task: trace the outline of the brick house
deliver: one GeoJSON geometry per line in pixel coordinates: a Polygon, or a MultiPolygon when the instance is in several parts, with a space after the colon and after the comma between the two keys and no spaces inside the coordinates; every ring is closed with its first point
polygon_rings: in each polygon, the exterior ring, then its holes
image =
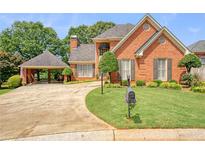
{"type": "Polygon", "coordinates": [[[186,70],[177,66],[180,59],[186,54],[190,53],[190,50],[179,40],[165,27],[163,27],[151,16],[147,13],[136,25],[128,24],[117,25],[101,34],[93,39],[94,44],[79,44],[77,36],[72,36],[70,42],[71,52],[69,60],[70,65],[73,71],[72,80],[82,80],[95,79],[99,74],[98,64],[101,57],[104,52],[108,51],[114,52],[118,60],[119,66],[119,71],[112,73],[112,78],[113,82],[117,82],[121,79],[126,80],[128,75],[130,76],[132,81],[140,80],[151,81],[157,79],[165,81],[174,80],[179,81],[181,76],[186,70]]]}

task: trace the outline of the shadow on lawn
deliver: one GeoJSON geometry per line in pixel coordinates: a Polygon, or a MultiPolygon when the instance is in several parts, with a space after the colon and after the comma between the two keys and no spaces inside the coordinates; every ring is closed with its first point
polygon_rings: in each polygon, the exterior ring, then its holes
{"type": "Polygon", "coordinates": [[[140,120],[140,115],[138,114],[134,114],[136,115],[132,116],[133,121],[136,123],[142,123],[141,118],[140,120]]]}

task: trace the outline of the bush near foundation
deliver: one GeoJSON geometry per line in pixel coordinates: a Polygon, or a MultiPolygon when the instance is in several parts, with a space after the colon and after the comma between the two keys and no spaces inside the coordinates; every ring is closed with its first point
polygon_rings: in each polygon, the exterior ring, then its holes
{"type": "Polygon", "coordinates": [[[181,85],[173,82],[173,83],[168,82],[164,82],[160,84],[160,88],[173,89],[179,90],[182,89],[181,85]]]}
{"type": "Polygon", "coordinates": [[[160,80],[154,80],[153,82],[157,83],[157,86],[161,86],[159,85],[163,82],[160,80]]]}
{"type": "Polygon", "coordinates": [[[145,86],[145,81],[143,80],[137,80],[136,82],[136,86],[145,86]]]}
{"type": "Polygon", "coordinates": [[[176,83],[177,85],[177,81],[175,80],[170,80],[169,83],[176,83]]]}
{"type": "Polygon", "coordinates": [[[16,88],[20,86],[21,86],[21,80],[20,75],[13,75],[15,76],[11,76],[8,80],[7,82],[9,87],[10,88],[16,88]]]}
{"type": "Polygon", "coordinates": [[[155,82],[148,82],[147,85],[147,87],[153,88],[158,87],[158,84],[155,82]]]}
{"type": "Polygon", "coordinates": [[[194,92],[196,92],[205,93],[205,86],[200,86],[196,87],[192,87],[191,91],[192,90],[194,92]]]}
{"type": "Polygon", "coordinates": [[[122,80],[122,86],[128,86],[128,81],[126,80],[122,80]]]}

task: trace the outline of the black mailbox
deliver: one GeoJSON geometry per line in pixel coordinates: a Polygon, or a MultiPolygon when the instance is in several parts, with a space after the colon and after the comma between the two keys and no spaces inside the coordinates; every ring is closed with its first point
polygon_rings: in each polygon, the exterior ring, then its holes
{"type": "Polygon", "coordinates": [[[131,87],[129,87],[128,86],[127,91],[125,98],[126,96],[126,102],[129,104],[135,104],[136,102],[135,93],[131,87]]]}

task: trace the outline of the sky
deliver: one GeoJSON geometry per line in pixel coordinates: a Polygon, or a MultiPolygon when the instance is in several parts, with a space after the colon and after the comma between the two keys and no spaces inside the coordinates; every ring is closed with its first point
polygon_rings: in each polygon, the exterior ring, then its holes
{"type": "MultiPolygon", "coordinates": [[[[46,14],[38,13],[14,14],[12,13],[8,14],[0,13],[0,32],[6,28],[10,27],[14,21],[34,21],[34,22],[38,21],[42,22],[45,26],[53,28],[57,33],[60,38],[64,38],[67,34],[71,26],[75,27],[76,26],[84,24],[85,25],[91,25],[99,21],[111,21],[117,24],[123,24],[128,23],[135,24],[146,14],[135,13],[129,14],[131,13],[95,13],[97,14],[91,13],[82,13],[78,14],[74,13],[53,13],[46,14]]],[[[199,40],[205,40],[205,14],[168,14],[160,13],[158,14],[151,14],[162,26],[166,26],[170,31],[186,45],[189,45],[199,40]]]]}

